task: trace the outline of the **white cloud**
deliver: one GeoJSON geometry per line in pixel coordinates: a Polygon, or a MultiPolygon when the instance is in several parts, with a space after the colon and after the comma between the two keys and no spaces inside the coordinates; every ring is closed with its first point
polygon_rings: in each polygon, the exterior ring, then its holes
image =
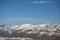
{"type": "Polygon", "coordinates": [[[39,4],[51,3],[51,1],[33,1],[33,3],[41,3],[39,4]]]}
{"type": "Polygon", "coordinates": [[[8,24],[13,23],[17,23],[15,22],[20,23],[31,23],[35,24],[40,23],[52,23],[57,22],[49,19],[45,19],[37,18],[8,18],[6,19],[0,19],[0,25],[1,23],[3,24],[7,23],[6,24],[10,23],[8,24]]]}
{"type": "Polygon", "coordinates": [[[28,18],[9,18],[4,20],[13,21],[27,21],[31,19],[28,18]]]}
{"type": "Polygon", "coordinates": [[[0,21],[28,21],[32,19],[30,18],[3,18],[5,19],[0,19],[0,21]]]}

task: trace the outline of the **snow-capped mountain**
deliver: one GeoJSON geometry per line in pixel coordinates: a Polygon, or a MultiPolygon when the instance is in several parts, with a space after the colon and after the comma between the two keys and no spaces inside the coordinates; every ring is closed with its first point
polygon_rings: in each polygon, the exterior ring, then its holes
{"type": "Polygon", "coordinates": [[[29,34],[32,34],[37,33],[41,35],[42,34],[46,34],[50,36],[54,34],[59,35],[60,35],[60,24],[39,24],[35,25],[31,24],[25,24],[19,25],[9,24],[7,25],[0,25],[0,34],[1,32],[6,33],[7,32],[9,34],[18,33],[25,32],[29,34]]]}

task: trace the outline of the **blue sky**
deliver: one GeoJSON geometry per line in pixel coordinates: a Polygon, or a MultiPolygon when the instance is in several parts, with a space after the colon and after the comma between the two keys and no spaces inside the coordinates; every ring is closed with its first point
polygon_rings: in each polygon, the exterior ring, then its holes
{"type": "Polygon", "coordinates": [[[60,0],[0,0],[0,24],[19,24],[30,23],[34,24],[43,23],[60,23],[60,0]]]}

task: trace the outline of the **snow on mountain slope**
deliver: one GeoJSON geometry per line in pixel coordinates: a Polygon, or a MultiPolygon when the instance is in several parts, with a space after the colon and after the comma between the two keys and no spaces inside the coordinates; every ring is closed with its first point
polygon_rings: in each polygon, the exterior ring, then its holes
{"type": "Polygon", "coordinates": [[[0,31],[6,32],[6,31],[11,34],[16,31],[18,32],[22,32],[31,33],[29,34],[34,33],[45,34],[52,35],[56,33],[56,34],[60,34],[60,24],[39,24],[35,25],[31,24],[27,24],[17,25],[9,24],[7,25],[0,25],[0,31]],[[2,26],[4,27],[1,27],[2,26]]]}
{"type": "Polygon", "coordinates": [[[54,23],[54,25],[48,24],[37,24],[39,25],[28,24],[16,25],[11,24],[9,25],[5,25],[5,27],[0,27],[1,28],[5,28],[17,30],[24,29],[22,30],[26,30],[33,29],[31,30],[35,29],[39,29],[40,30],[41,29],[43,30],[46,29],[44,30],[49,29],[47,30],[51,29],[53,30],[54,29],[60,29],[60,25],[59,24],[55,25],[54,23]],[[55,28],[55,26],[56,26],[56,27],[55,28]]]}

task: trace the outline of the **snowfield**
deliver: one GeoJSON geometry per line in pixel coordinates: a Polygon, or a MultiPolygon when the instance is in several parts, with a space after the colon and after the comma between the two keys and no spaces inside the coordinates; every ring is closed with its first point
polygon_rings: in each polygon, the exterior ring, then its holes
{"type": "MultiPolygon", "coordinates": [[[[21,38],[31,38],[31,40],[34,39],[34,40],[43,40],[44,39],[44,40],[57,40],[57,39],[60,40],[60,24],[36,24],[35,26],[34,24],[22,24],[22,25],[14,25],[14,24],[0,25],[0,37],[21,37],[21,38]]],[[[23,39],[22,39],[23,40],[23,39]]],[[[30,40],[30,39],[29,40],[30,40]]]]}
{"type": "Polygon", "coordinates": [[[0,40],[34,40],[30,38],[26,38],[14,37],[9,37],[11,38],[7,37],[0,37],[0,40]]]}
{"type": "MultiPolygon", "coordinates": [[[[50,34],[51,33],[51,34],[57,33],[56,31],[60,31],[60,24],[37,24],[37,25],[33,25],[33,24],[22,24],[22,25],[13,25],[13,24],[4,25],[4,26],[3,25],[0,25],[0,31],[3,31],[3,32],[8,32],[8,33],[12,34],[14,31],[17,31],[17,32],[26,32],[26,33],[39,33],[39,34],[44,34],[45,32],[46,34],[50,34]],[[48,31],[48,32],[47,32],[48,31]]],[[[59,33],[59,32],[58,33],[59,33]]]]}

